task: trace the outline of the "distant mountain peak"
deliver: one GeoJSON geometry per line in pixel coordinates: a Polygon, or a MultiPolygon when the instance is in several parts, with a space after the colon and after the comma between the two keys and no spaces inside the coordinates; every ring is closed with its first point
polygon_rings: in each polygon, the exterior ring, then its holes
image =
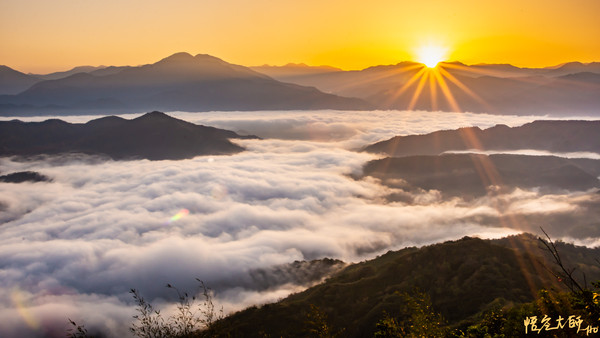
{"type": "Polygon", "coordinates": [[[105,68],[107,67],[102,65],[98,66],[85,65],[83,66],[79,66],[75,67],[68,71],[66,72],[84,72],[88,73],[93,71],[96,70],[105,68]]]}
{"type": "Polygon", "coordinates": [[[231,66],[235,67],[235,65],[230,64],[216,57],[206,54],[198,54],[194,56],[185,52],[180,52],[167,57],[153,64],[145,65],[148,67],[157,68],[168,67],[170,72],[176,69],[188,73],[192,69],[207,71],[213,71],[219,69],[223,70],[224,69],[232,70],[231,66]]]}
{"type": "Polygon", "coordinates": [[[162,112],[158,111],[153,111],[142,115],[132,120],[176,120],[176,119],[162,112]]]}
{"type": "Polygon", "coordinates": [[[167,63],[176,62],[174,63],[181,62],[188,62],[194,60],[194,56],[186,52],[178,52],[160,60],[157,64],[162,63],[167,63]]]}
{"type": "Polygon", "coordinates": [[[162,112],[158,111],[153,111],[145,114],[142,116],[157,117],[171,117],[166,114],[162,112]]]}
{"type": "Polygon", "coordinates": [[[310,67],[307,64],[303,63],[289,63],[284,66],[285,67],[299,67],[303,68],[310,67]]]}
{"type": "Polygon", "coordinates": [[[563,68],[574,67],[579,67],[584,66],[587,64],[577,61],[570,61],[572,62],[567,62],[558,64],[553,66],[544,67],[544,69],[551,69],[551,70],[563,68]]]}
{"type": "Polygon", "coordinates": [[[122,118],[117,116],[111,115],[112,116],[107,116],[96,119],[91,120],[86,123],[86,125],[113,125],[122,123],[125,119],[122,118]]]}

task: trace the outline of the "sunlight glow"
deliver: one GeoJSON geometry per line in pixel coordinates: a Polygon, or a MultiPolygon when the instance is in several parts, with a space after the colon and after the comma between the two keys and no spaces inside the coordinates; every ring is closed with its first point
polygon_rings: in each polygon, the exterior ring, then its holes
{"type": "Polygon", "coordinates": [[[430,45],[420,47],[417,51],[417,61],[424,64],[429,68],[433,68],[437,66],[438,63],[445,60],[447,52],[447,49],[443,48],[444,47],[430,45]]]}

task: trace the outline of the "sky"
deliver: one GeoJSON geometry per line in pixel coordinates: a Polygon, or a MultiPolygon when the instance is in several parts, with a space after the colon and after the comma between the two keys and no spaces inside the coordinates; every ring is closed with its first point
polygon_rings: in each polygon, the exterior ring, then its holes
{"type": "MultiPolygon", "coordinates": [[[[600,244],[596,223],[600,212],[600,196],[597,189],[580,192],[523,190],[469,200],[442,197],[436,190],[411,192],[413,203],[387,202],[385,196],[402,191],[384,186],[374,179],[351,179],[350,174],[360,174],[363,164],[379,156],[353,150],[389,137],[476,125],[485,128],[501,123],[517,127],[540,116],[505,116],[465,113],[378,111],[367,112],[321,111],[169,113],[191,122],[247,132],[264,137],[260,140],[237,140],[248,150],[231,156],[202,156],[180,161],[108,161],[85,155],[55,156],[24,161],[0,157],[0,171],[4,173],[33,170],[52,178],[51,182],[0,184],[0,268],[0,336],[64,336],[68,318],[114,337],[125,337],[135,311],[129,289],[137,288],[145,299],[162,309],[177,298],[164,286],[169,283],[184,291],[194,291],[199,277],[216,292],[215,303],[227,314],[243,307],[277,300],[304,287],[293,280],[280,284],[271,277],[267,288],[251,272],[269,269],[296,261],[330,257],[353,263],[408,246],[419,246],[468,236],[499,237],[526,231],[538,234],[541,223],[553,238],[593,246],[600,244]]],[[[60,117],[72,122],[86,122],[95,116],[60,117]]],[[[29,117],[28,120],[43,120],[47,117],[29,117]]]]}
{"type": "Polygon", "coordinates": [[[393,64],[407,60],[415,61],[417,52],[423,45],[442,46],[447,52],[447,59],[468,63],[509,63],[524,67],[544,67],[571,61],[591,62],[600,60],[600,25],[597,20],[600,4],[598,0],[507,0],[499,2],[474,0],[429,0],[413,1],[379,0],[372,1],[340,0],[317,1],[227,0],[214,1],[180,0],[167,1],[161,0],[2,0],[0,6],[0,63],[23,72],[42,73],[65,70],[82,65],[135,65],[152,63],[176,52],[211,54],[232,63],[249,66],[300,63],[335,66],[345,69],[361,69],[378,64],[393,64]]]}

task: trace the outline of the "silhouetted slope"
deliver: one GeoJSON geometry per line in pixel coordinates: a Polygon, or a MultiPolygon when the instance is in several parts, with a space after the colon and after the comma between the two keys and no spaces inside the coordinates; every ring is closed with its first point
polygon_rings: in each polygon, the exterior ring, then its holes
{"type": "Polygon", "coordinates": [[[360,97],[370,102],[382,102],[381,108],[394,109],[406,109],[411,106],[413,110],[428,110],[480,112],[484,112],[493,114],[548,115],[572,116],[576,114],[591,115],[599,115],[598,107],[600,103],[600,85],[586,81],[574,81],[556,77],[535,76],[506,78],[489,76],[472,77],[468,76],[454,75],[452,80],[446,78],[444,82],[452,96],[450,98],[438,87],[433,91],[430,86],[424,86],[419,93],[417,88],[419,80],[404,88],[404,84],[393,86],[367,97],[360,97]]]}
{"type": "Polygon", "coordinates": [[[72,110],[90,112],[121,111],[176,110],[197,111],[218,110],[305,109],[366,109],[372,107],[360,99],[344,98],[329,94],[325,94],[313,88],[279,82],[246,67],[230,64],[220,59],[207,55],[192,56],[186,53],[177,53],[154,64],[118,69],[111,71],[75,74],[62,79],[39,82],[26,91],[14,96],[5,96],[0,99],[0,112],[28,112],[34,107],[44,110],[55,110],[59,113],[72,110]],[[99,76],[95,74],[107,74],[99,76]]]}
{"type": "Polygon", "coordinates": [[[569,74],[562,76],[558,78],[569,82],[578,82],[582,83],[587,82],[591,84],[596,84],[596,85],[600,84],[600,74],[595,73],[591,72],[581,72],[573,74],[569,74]]]}
{"type": "MultiPolygon", "coordinates": [[[[322,283],[303,292],[294,294],[279,302],[251,308],[231,315],[217,324],[213,333],[219,337],[230,336],[257,337],[266,335],[292,337],[306,336],[307,316],[311,304],[316,306],[326,314],[333,331],[344,328],[343,337],[371,337],[375,330],[375,323],[383,318],[385,311],[393,317],[401,317],[404,304],[402,292],[411,292],[418,288],[430,295],[435,311],[439,311],[451,324],[455,324],[491,307],[532,301],[541,287],[562,287],[554,276],[542,264],[552,269],[553,265],[542,248],[531,246],[535,239],[530,235],[513,236],[503,243],[466,237],[462,239],[419,248],[410,248],[388,253],[369,261],[351,265],[322,283]]],[[[576,254],[564,259],[567,266],[575,264],[592,280],[600,278],[595,263],[572,261],[578,256],[597,257],[600,250],[574,247],[576,254]]],[[[562,250],[560,242],[557,247],[562,250]]]]}
{"type": "Polygon", "coordinates": [[[503,125],[499,125],[483,130],[477,127],[462,128],[455,130],[438,131],[423,135],[396,136],[388,140],[382,141],[366,147],[364,151],[375,153],[383,153],[393,156],[428,155],[436,155],[447,151],[468,150],[474,149],[479,150],[510,150],[527,149],[544,150],[552,152],[573,152],[584,151],[600,153],[600,121],[535,121],[519,127],[510,127],[503,125]]]}
{"type": "Polygon", "coordinates": [[[444,62],[440,64],[453,75],[474,77],[489,76],[503,78],[520,77],[540,75],[547,72],[547,70],[543,69],[520,68],[509,64],[483,64],[467,65],[455,62],[444,62]]]}
{"type": "Polygon", "coordinates": [[[570,74],[575,74],[585,72],[600,74],[600,63],[594,62],[586,64],[579,62],[572,62],[559,65],[553,67],[537,68],[522,68],[507,64],[484,64],[466,65],[459,62],[443,62],[441,66],[447,66],[446,68],[451,74],[456,75],[475,77],[488,76],[503,78],[525,78],[534,76],[555,77],[559,77],[570,74]]]}
{"type": "Polygon", "coordinates": [[[363,175],[375,177],[381,179],[383,184],[409,191],[420,189],[429,190],[433,189],[441,191],[445,195],[465,197],[477,197],[487,194],[490,188],[497,192],[504,192],[517,188],[529,188],[540,187],[545,191],[555,191],[561,189],[573,191],[584,191],[596,187],[600,187],[600,182],[597,178],[600,174],[597,167],[600,162],[591,160],[585,162],[550,156],[534,156],[499,154],[495,155],[459,154],[445,154],[437,156],[413,156],[381,159],[368,162],[363,169],[363,175]],[[596,167],[589,165],[591,161],[596,162],[596,167]]]}
{"type": "Polygon", "coordinates": [[[235,132],[198,125],[176,119],[159,112],[152,112],[131,120],[127,120],[114,116],[106,117],[90,121],[85,124],[71,124],[58,119],[27,123],[18,120],[8,121],[0,121],[0,156],[52,154],[77,152],[82,153],[107,155],[115,159],[142,158],[153,160],[190,158],[198,155],[217,154],[230,154],[240,152],[243,148],[230,142],[228,138],[241,138],[235,132]]]}
{"type": "Polygon", "coordinates": [[[19,93],[29,88],[34,84],[42,80],[39,78],[19,72],[6,66],[0,65],[0,95],[10,95],[19,93]]]}
{"type": "Polygon", "coordinates": [[[102,68],[94,70],[90,72],[89,73],[96,76],[102,76],[115,74],[120,72],[126,69],[132,68],[134,67],[128,66],[110,66],[108,67],[102,68]]]}
{"type": "Polygon", "coordinates": [[[554,67],[549,67],[546,75],[553,76],[563,76],[569,74],[574,74],[584,72],[589,72],[593,73],[600,74],[600,62],[593,62],[585,64],[580,62],[570,62],[554,67]]]}
{"type": "MultiPolygon", "coordinates": [[[[262,72],[280,81],[293,83],[305,86],[315,87],[324,92],[331,93],[347,97],[355,97],[367,99],[378,93],[394,88],[410,80],[419,70],[419,64],[412,62],[404,62],[394,65],[389,65],[375,66],[360,70],[345,71],[311,67],[309,68],[303,68],[295,66],[271,67],[254,67],[255,70],[262,72]]],[[[386,103],[383,101],[376,101],[374,100],[370,102],[377,107],[381,107],[386,103]]]]}
{"type": "Polygon", "coordinates": [[[42,80],[55,80],[63,78],[79,73],[90,73],[101,70],[107,67],[103,66],[96,66],[98,67],[90,66],[79,66],[72,69],[65,71],[55,72],[43,75],[39,74],[33,75],[42,80]]]}

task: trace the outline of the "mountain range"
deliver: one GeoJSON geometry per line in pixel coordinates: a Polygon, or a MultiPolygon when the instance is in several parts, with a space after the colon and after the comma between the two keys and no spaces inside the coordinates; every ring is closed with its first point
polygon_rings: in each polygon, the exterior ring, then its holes
{"type": "MultiPolygon", "coordinates": [[[[5,77],[2,73],[9,73],[21,79],[18,86],[4,90],[10,95],[0,95],[0,113],[5,115],[27,113],[51,113],[58,114],[122,112],[138,112],[155,110],[182,111],[240,110],[325,109],[371,109],[371,105],[359,99],[342,97],[323,93],[314,88],[280,82],[245,67],[231,64],[212,56],[199,54],[195,56],[185,53],[177,53],[152,64],[134,67],[111,67],[75,73],[67,72],[63,78],[38,81],[25,90],[15,94],[35,78],[24,74],[18,74],[6,67],[0,70],[0,79],[5,77]]],[[[0,87],[10,85],[0,81],[0,87]]]]}
{"type": "Polygon", "coordinates": [[[521,68],[506,64],[492,64],[466,65],[459,62],[440,63],[435,69],[429,69],[420,64],[412,62],[402,62],[395,65],[375,66],[361,70],[345,71],[328,68],[291,66],[275,67],[258,67],[252,68],[278,80],[308,86],[313,86],[325,92],[343,96],[360,98],[381,109],[444,111],[459,111],[482,112],[495,114],[574,115],[598,115],[600,102],[600,62],[586,64],[574,62],[548,68],[521,68]]]}
{"type": "MultiPolygon", "coordinates": [[[[524,189],[541,188],[543,192],[555,192],[560,190],[579,191],[600,187],[600,160],[581,158],[567,158],[552,156],[537,156],[510,154],[511,151],[533,150],[554,153],[574,153],[581,152],[600,153],[600,121],[550,121],[540,120],[512,128],[505,125],[498,125],[483,130],[478,127],[469,127],[452,130],[443,130],[421,135],[397,136],[365,147],[362,151],[384,154],[390,157],[371,161],[364,165],[362,177],[371,176],[380,179],[383,184],[406,191],[437,190],[448,196],[458,196],[464,198],[480,197],[491,192],[508,192],[518,187],[524,189]],[[485,152],[493,153],[488,156],[485,152]]],[[[410,202],[410,194],[391,194],[388,199],[410,202]]]]}
{"type": "Polygon", "coordinates": [[[37,77],[25,74],[12,69],[6,66],[0,65],[0,95],[12,95],[17,94],[29,88],[36,83],[41,80],[37,77]]]}
{"type": "Polygon", "coordinates": [[[539,120],[516,127],[509,127],[505,125],[499,125],[483,130],[478,127],[469,127],[452,130],[442,130],[423,135],[417,135],[397,136],[365,147],[364,151],[374,153],[383,153],[394,157],[414,155],[436,155],[450,151],[463,151],[470,150],[483,151],[496,150],[500,151],[530,149],[559,153],[576,152],[589,152],[600,153],[600,121],[552,120],[539,120]]]}
{"type": "Polygon", "coordinates": [[[416,62],[403,62],[393,65],[382,65],[359,70],[346,71],[330,66],[309,66],[302,64],[289,64],[281,67],[271,66],[245,67],[228,63],[211,55],[177,53],[155,63],[141,66],[101,67],[83,66],[67,71],[42,75],[21,73],[6,66],[0,66],[0,115],[39,114],[119,113],[158,110],[168,111],[249,110],[337,109],[344,110],[395,109],[401,110],[464,111],[505,114],[572,115],[598,115],[600,103],[600,62],[585,63],[573,62],[546,68],[521,68],[506,64],[489,64],[467,65],[457,62],[440,63],[436,69],[429,69],[416,62]]]}
{"type": "Polygon", "coordinates": [[[0,156],[19,156],[23,157],[54,154],[79,153],[107,156],[114,159],[145,159],[154,160],[191,158],[200,155],[221,155],[242,152],[244,148],[231,142],[229,139],[256,138],[255,136],[241,136],[232,131],[197,125],[171,117],[163,113],[155,111],[131,120],[110,116],[92,120],[84,124],[73,124],[57,119],[52,119],[41,122],[23,122],[19,120],[0,121],[0,156]]]}
{"type": "MultiPolygon", "coordinates": [[[[428,155],[386,158],[368,162],[363,168],[363,175],[379,178],[385,185],[406,191],[429,190],[437,190],[447,196],[458,196],[464,198],[480,197],[492,192],[496,193],[509,192],[517,187],[523,189],[541,188],[543,192],[557,192],[562,190],[577,191],[584,191],[594,188],[600,188],[600,160],[582,159],[568,159],[552,156],[534,156],[503,154],[488,155],[474,154],[445,154],[437,156],[428,155]]],[[[408,194],[391,194],[388,199],[408,202],[408,194]]]]}

